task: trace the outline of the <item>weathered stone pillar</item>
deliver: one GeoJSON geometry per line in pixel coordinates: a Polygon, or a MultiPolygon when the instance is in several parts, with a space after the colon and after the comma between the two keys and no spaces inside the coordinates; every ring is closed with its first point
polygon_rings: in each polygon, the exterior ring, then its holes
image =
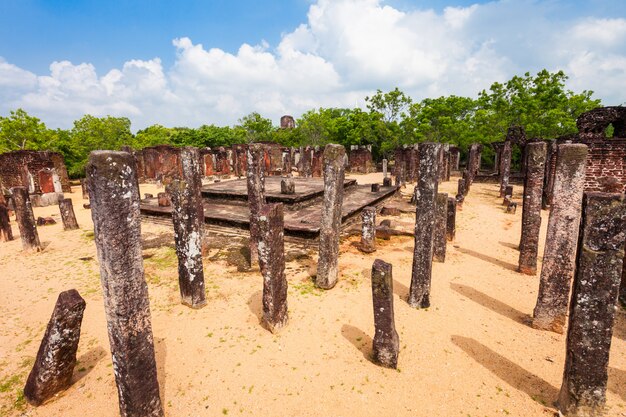
{"type": "Polygon", "coordinates": [[[90,187],[90,197],[96,245],[98,256],[114,373],[118,389],[120,412],[121,416],[163,416],[158,384],[147,286],[144,277],[141,242],[139,198],[133,158],[127,152],[95,151],[90,154],[86,170],[90,187]]]}
{"type": "Polygon", "coordinates": [[[524,195],[522,219],[522,230],[520,243],[519,247],[520,251],[518,271],[524,274],[531,275],[536,275],[539,237],[541,221],[541,206],[543,186],[544,168],[546,153],[546,146],[545,142],[533,142],[526,145],[528,160],[527,171],[524,186],[524,195]]]}
{"type": "Polygon", "coordinates": [[[263,320],[268,329],[274,334],[287,324],[288,319],[287,296],[288,283],[285,276],[284,239],[283,204],[266,204],[261,209],[258,223],[260,239],[258,247],[258,256],[261,272],[263,276],[263,320]]]}
{"type": "Polygon", "coordinates": [[[33,251],[38,252],[42,250],[41,244],[39,238],[34,215],[29,196],[28,189],[24,187],[11,187],[12,198],[16,216],[16,221],[18,224],[22,245],[24,251],[33,251]]]}
{"type": "Polygon", "coordinates": [[[455,146],[450,148],[450,163],[451,169],[457,171],[459,170],[460,156],[460,151],[458,147],[455,146]]]}
{"type": "Polygon", "coordinates": [[[463,195],[464,197],[468,195],[471,185],[472,180],[469,169],[465,169],[462,174],[462,178],[464,181],[464,185],[463,189],[464,193],[463,195]]]}
{"type": "Polygon", "coordinates": [[[281,179],[281,194],[291,195],[295,194],[295,183],[293,179],[289,178],[285,178],[281,179]]]}
{"type": "Polygon", "coordinates": [[[418,189],[416,205],[415,241],[410,290],[408,298],[409,305],[413,307],[425,308],[430,306],[430,289],[432,269],[433,246],[436,200],[438,185],[437,181],[438,169],[437,163],[439,150],[441,145],[437,143],[421,143],[419,149],[419,166],[418,189]]]}
{"type": "Polygon", "coordinates": [[[467,195],[466,188],[466,181],[463,177],[458,180],[458,185],[456,199],[458,207],[461,208],[463,204],[466,193],[467,195]]]}
{"type": "Polygon", "coordinates": [[[448,195],[445,193],[438,193],[436,198],[434,231],[433,248],[433,260],[437,262],[445,262],[446,248],[447,219],[448,195]]]}
{"type": "Polygon", "coordinates": [[[250,266],[256,265],[258,258],[258,246],[259,236],[258,221],[261,208],[265,203],[265,175],[263,163],[264,161],[264,146],[258,143],[254,143],[249,145],[247,153],[247,181],[248,199],[250,214],[250,238],[249,242],[250,256],[250,266]]]}
{"type": "Polygon", "coordinates": [[[558,146],[557,155],[557,163],[555,171],[554,192],[555,197],[549,216],[538,297],[533,316],[532,326],[539,329],[563,333],[567,312],[571,282],[574,274],[576,251],[578,239],[583,192],[584,188],[587,152],[587,146],[583,144],[564,144],[558,146]]]}
{"type": "Polygon", "coordinates": [[[201,168],[198,148],[185,147],[180,150],[181,170],[181,179],[175,179],[168,185],[167,189],[172,201],[172,217],[174,229],[174,236],[178,261],[178,269],[179,285],[182,304],[197,309],[206,305],[205,288],[202,258],[202,242],[204,226],[204,210],[201,192],[201,168]]]}
{"type": "Polygon", "coordinates": [[[77,222],[73,208],[73,204],[71,199],[67,198],[63,198],[58,201],[61,216],[64,228],[64,230],[72,230],[79,229],[79,226],[77,222]]]}
{"type": "Polygon", "coordinates": [[[88,187],[87,180],[85,177],[84,179],[80,179],[81,188],[82,194],[82,198],[84,199],[88,199],[89,197],[88,187]]]}
{"type": "Polygon", "coordinates": [[[447,205],[446,234],[446,239],[449,241],[454,241],[455,237],[456,230],[455,226],[456,220],[456,210],[457,200],[453,197],[448,197],[447,201],[447,205]]]}
{"type": "Polygon", "coordinates": [[[419,148],[417,145],[412,145],[405,149],[405,155],[409,155],[404,157],[405,165],[404,180],[407,180],[412,183],[417,182],[418,177],[419,161],[419,154],[418,156],[419,148]]]}
{"type": "Polygon", "coordinates": [[[391,187],[392,185],[391,177],[385,177],[387,178],[383,178],[383,186],[386,187],[391,187]]]}
{"type": "Polygon", "coordinates": [[[8,207],[4,204],[0,204],[0,241],[8,242],[14,240],[10,221],[9,212],[8,207]]]}
{"type": "Polygon", "coordinates": [[[359,247],[360,251],[367,253],[371,253],[376,251],[376,207],[370,206],[364,208],[361,212],[362,228],[361,241],[359,247]]]}
{"type": "Polygon", "coordinates": [[[558,401],[558,408],[565,416],[601,416],[606,402],[607,374],[615,311],[623,264],[626,220],[625,194],[585,193],[581,229],[582,234],[578,248],[576,275],[573,287],[569,316],[564,375],[558,401]]]}
{"type": "Polygon", "coordinates": [[[467,169],[469,176],[468,189],[473,182],[475,177],[478,173],[480,161],[480,145],[475,143],[470,146],[467,166],[466,170],[467,169]]]}
{"type": "Polygon", "coordinates": [[[85,300],[73,289],[60,293],[37,354],[34,365],[29,375],[24,388],[24,396],[31,405],[37,406],[42,404],[57,393],[70,387],[74,368],[76,364],[76,354],[79,342],[83,313],[86,306],[85,300]]]}
{"type": "Polygon", "coordinates": [[[312,177],[312,148],[308,147],[300,147],[300,177],[312,177]]]}
{"type": "Polygon", "coordinates": [[[385,367],[397,369],[397,363],[399,352],[399,338],[395,327],[393,297],[393,288],[392,265],[377,258],[373,263],[371,274],[372,293],[375,328],[375,335],[373,339],[373,361],[385,367]]]}
{"type": "Polygon", "coordinates": [[[371,184],[371,192],[379,192],[380,190],[380,184],[374,183],[376,184],[371,184]]]}
{"type": "Polygon", "coordinates": [[[499,170],[500,172],[500,197],[504,197],[505,195],[506,188],[509,184],[511,166],[512,150],[512,145],[510,140],[505,140],[503,144],[501,153],[499,170]]]}
{"type": "Polygon", "coordinates": [[[383,158],[382,163],[383,178],[387,178],[387,170],[388,160],[383,158]]]}
{"type": "Polygon", "coordinates": [[[316,284],[321,288],[326,289],[333,288],[337,281],[338,275],[338,257],[342,215],[343,192],[345,172],[343,160],[345,155],[345,150],[342,145],[330,144],[325,146],[324,155],[324,201],[322,205],[319,244],[319,255],[316,284]]]}
{"type": "Polygon", "coordinates": [[[404,179],[406,174],[405,165],[405,158],[404,151],[402,147],[396,147],[394,155],[394,164],[395,186],[401,186],[405,183],[404,179]]]}

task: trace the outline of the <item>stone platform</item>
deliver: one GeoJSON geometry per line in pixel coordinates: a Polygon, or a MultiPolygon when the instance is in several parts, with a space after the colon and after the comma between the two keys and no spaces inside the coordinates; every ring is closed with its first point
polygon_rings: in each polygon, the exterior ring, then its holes
{"type": "MultiPolygon", "coordinates": [[[[266,197],[269,202],[281,202],[285,204],[284,223],[286,240],[295,241],[304,240],[312,243],[318,239],[321,219],[321,205],[323,197],[323,180],[315,178],[294,178],[296,185],[296,194],[292,195],[280,194],[280,178],[266,178],[266,197]]],[[[210,230],[228,234],[247,235],[249,226],[249,213],[245,180],[235,180],[203,186],[204,213],[205,222],[210,230]]],[[[371,192],[371,185],[357,185],[356,180],[345,180],[344,199],[342,209],[342,229],[347,228],[352,223],[360,220],[360,211],[367,206],[378,206],[396,193],[397,187],[381,187],[378,192],[371,192]]],[[[156,199],[141,201],[141,215],[148,221],[171,224],[171,207],[159,207],[156,199]]]]}

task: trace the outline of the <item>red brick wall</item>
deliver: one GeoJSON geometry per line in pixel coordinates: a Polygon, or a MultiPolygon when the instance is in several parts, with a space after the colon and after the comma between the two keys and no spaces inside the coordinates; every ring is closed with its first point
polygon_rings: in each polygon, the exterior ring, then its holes
{"type": "Polygon", "coordinates": [[[54,169],[59,177],[64,191],[67,192],[71,191],[66,168],[62,156],[58,153],[47,151],[37,151],[21,150],[0,154],[0,185],[6,189],[17,186],[29,186],[26,173],[27,171],[32,175],[35,186],[35,192],[41,192],[39,181],[39,172],[43,169],[54,169]]]}
{"type": "Polygon", "coordinates": [[[583,142],[589,146],[588,153],[585,186],[585,191],[618,191],[618,189],[610,190],[614,186],[619,187],[619,191],[626,192],[626,138],[611,138],[601,141],[583,142]]]}

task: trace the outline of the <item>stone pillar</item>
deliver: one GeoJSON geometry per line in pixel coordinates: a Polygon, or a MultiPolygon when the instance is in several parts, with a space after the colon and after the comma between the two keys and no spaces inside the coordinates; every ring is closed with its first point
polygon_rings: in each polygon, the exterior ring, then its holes
{"type": "Polygon", "coordinates": [[[549,216],[538,297],[533,316],[532,326],[539,329],[563,333],[567,312],[571,282],[574,275],[576,251],[579,231],[582,201],[584,187],[587,155],[587,146],[583,144],[564,144],[558,146],[557,155],[557,163],[555,171],[554,192],[555,197],[549,216]]]}
{"type": "Polygon", "coordinates": [[[555,161],[558,145],[557,140],[553,140],[548,143],[548,148],[545,173],[543,198],[542,207],[544,209],[548,209],[550,206],[552,197],[554,181],[554,173],[556,165],[555,161]]]}
{"type": "Polygon", "coordinates": [[[361,240],[359,248],[362,252],[368,253],[372,253],[376,251],[376,207],[370,206],[364,208],[361,212],[362,228],[361,240]]]}
{"type": "Polygon", "coordinates": [[[371,192],[379,192],[380,190],[380,184],[374,183],[376,184],[371,184],[371,192]]]}
{"type": "Polygon", "coordinates": [[[456,230],[455,226],[456,220],[456,210],[457,200],[453,197],[448,197],[447,202],[447,206],[446,233],[446,237],[447,241],[454,241],[455,237],[456,230]]]}
{"type": "Polygon", "coordinates": [[[71,385],[73,372],[76,362],[76,354],[79,342],[83,313],[86,306],[85,300],[73,289],[60,293],[37,354],[34,365],[29,375],[24,388],[24,396],[31,405],[38,406],[59,392],[66,389],[71,385]]]}
{"type": "Polygon", "coordinates": [[[8,207],[4,204],[0,204],[0,241],[8,242],[14,240],[10,221],[9,212],[8,207]]]}
{"type": "Polygon", "coordinates": [[[466,193],[467,195],[466,188],[466,181],[463,177],[458,180],[458,185],[456,199],[459,208],[463,208],[462,207],[466,193]]]}
{"type": "Polygon", "coordinates": [[[312,177],[312,148],[308,147],[300,147],[300,165],[301,163],[300,176],[303,177],[312,177]]]}
{"type": "Polygon", "coordinates": [[[507,185],[509,186],[506,186],[504,193],[503,203],[502,204],[506,206],[512,201],[513,190],[513,186],[507,185]]]}
{"type": "Polygon", "coordinates": [[[287,295],[288,284],[285,275],[284,241],[283,204],[266,204],[261,209],[258,223],[260,239],[258,247],[258,256],[261,272],[263,276],[263,320],[268,329],[274,334],[286,325],[288,320],[287,295]]]}
{"type": "Polygon", "coordinates": [[[141,241],[139,198],[133,158],[127,152],[95,151],[90,154],[86,170],[90,187],[90,197],[96,245],[98,255],[113,367],[118,390],[120,412],[121,416],[154,416],[159,417],[164,415],[159,394],[147,285],[144,276],[141,241]]]}
{"type": "Polygon", "coordinates": [[[539,237],[541,221],[541,208],[543,187],[544,167],[546,155],[546,146],[545,142],[534,142],[526,145],[527,155],[527,169],[524,187],[524,195],[522,219],[522,230],[520,243],[519,247],[520,251],[518,271],[524,274],[531,275],[536,275],[539,237]]]}
{"type": "Polygon", "coordinates": [[[73,208],[73,204],[71,199],[67,198],[63,198],[58,201],[61,216],[64,228],[64,230],[72,230],[79,229],[79,226],[77,222],[73,208]]]}
{"type": "Polygon", "coordinates": [[[283,157],[282,172],[284,176],[291,177],[292,175],[292,148],[285,148],[285,151],[283,151],[283,157]]]}
{"type": "Polygon", "coordinates": [[[417,181],[418,177],[419,161],[419,154],[418,156],[419,148],[417,145],[411,145],[410,147],[405,149],[405,155],[408,154],[408,158],[405,156],[405,166],[404,179],[412,183],[417,181]]]}
{"type": "Polygon", "coordinates": [[[576,273],[572,294],[567,335],[565,365],[562,384],[558,400],[559,411],[567,416],[602,416],[606,400],[607,374],[615,311],[623,264],[626,216],[625,194],[585,193],[581,229],[581,237],[578,248],[576,273]]]}
{"type": "Polygon", "coordinates": [[[383,178],[383,186],[386,187],[391,187],[392,185],[391,177],[385,177],[387,178],[383,178]]]}
{"type": "Polygon", "coordinates": [[[256,264],[258,260],[258,246],[259,236],[258,221],[261,208],[265,203],[265,176],[263,164],[264,160],[264,146],[258,143],[254,143],[249,145],[247,153],[247,183],[248,199],[250,214],[250,238],[249,242],[250,256],[250,265],[252,266],[256,264]]]}
{"type": "Polygon", "coordinates": [[[383,158],[382,163],[383,178],[387,178],[387,170],[388,160],[383,158]]]}
{"type": "Polygon", "coordinates": [[[80,179],[81,188],[82,194],[82,198],[84,199],[88,199],[89,197],[88,187],[87,180],[85,177],[84,179],[80,179]]]}
{"type": "Polygon", "coordinates": [[[433,246],[433,260],[436,262],[445,262],[446,248],[447,219],[448,195],[445,193],[438,193],[436,198],[434,231],[433,246]]]}
{"type": "Polygon", "coordinates": [[[178,262],[178,269],[179,285],[182,304],[195,309],[201,308],[206,305],[205,288],[202,258],[202,242],[204,226],[204,210],[201,192],[201,168],[198,148],[185,147],[180,150],[181,170],[181,179],[175,179],[167,187],[172,203],[172,217],[174,229],[174,237],[178,262]]]}
{"type": "Polygon", "coordinates": [[[468,160],[466,169],[469,175],[469,179],[468,186],[472,184],[474,179],[478,172],[479,158],[480,158],[479,151],[479,144],[473,144],[470,146],[468,160]]]}
{"type": "Polygon", "coordinates": [[[451,169],[457,171],[459,170],[460,156],[460,151],[458,147],[455,146],[450,148],[450,163],[451,169]]]}
{"type": "Polygon", "coordinates": [[[394,155],[394,164],[395,186],[401,186],[404,182],[404,178],[406,174],[405,169],[405,162],[404,151],[402,147],[396,147],[394,155]]]}
{"type": "Polygon", "coordinates": [[[432,268],[434,228],[436,205],[436,199],[438,188],[437,178],[438,172],[438,155],[441,144],[436,143],[421,143],[419,149],[419,166],[418,189],[416,205],[415,241],[410,290],[408,298],[409,305],[413,307],[426,308],[430,306],[430,289],[432,268]]]}
{"type": "Polygon", "coordinates": [[[467,169],[465,169],[462,174],[462,178],[464,181],[464,185],[463,189],[464,193],[463,195],[464,197],[468,195],[472,181],[471,174],[470,176],[470,171],[467,169]]]}
{"type": "Polygon", "coordinates": [[[399,338],[396,330],[394,317],[392,265],[377,258],[372,265],[371,278],[373,306],[375,327],[375,335],[373,339],[373,361],[385,367],[396,369],[399,351],[399,338]]]}
{"type": "Polygon", "coordinates": [[[451,171],[451,167],[450,160],[451,156],[450,151],[450,145],[445,145],[444,152],[444,162],[445,166],[444,175],[444,181],[450,181],[451,171]]]}
{"type": "Polygon", "coordinates": [[[338,263],[339,241],[341,228],[343,195],[345,169],[343,161],[346,152],[342,145],[330,144],[325,146],[324,155],[324,201],[322,205],[319,244],[319,255],[316,284],[322,289],[332,289],[336,283],[338,276],[338,263]]]}
{"type": "Polygon", "coordinates": [[[22,247],[24,251],[31,251],[38,252],[42,250],[41,244],[39,238],[36,223],[27,188],[23,187],[13,187],[11,190],[13,203],[22,243],[22,247]]]}
{"type": "Polygon", "coordinates": [[[509,184],[511,166],[512,150],[512,145],[510,140],[506,140],[503,144],[501,153],[499,170],[500,172],[500,197],[504,197],[506,188],[509,184]]]}
{"type": "Polygon", "coordinates": [[[281,179],[281,194],[291,195],[295,194],[295,183],[293,179],[289,178],[285,178],[281,179]]]}

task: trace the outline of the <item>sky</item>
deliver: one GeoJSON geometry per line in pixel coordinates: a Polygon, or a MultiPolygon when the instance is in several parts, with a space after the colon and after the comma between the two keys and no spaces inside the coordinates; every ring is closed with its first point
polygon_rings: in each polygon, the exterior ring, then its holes
{"type": "Polygon", "coordinates": [[[577,92],[590,89],[606,105],[626,105],[626,11],[621,0],[503,0],[487,1],[449,0],[294,0],[290,1],[182,0],[0,0],[0,117],[20,107],[45,122],[50,128],[68,128],[83,115],[129,117],[134,132],[153,124],[196,127],[205,124],[232,125],[250,112],[258,112],[277,124],[281,115],[290,114],[296,117],[315,107],[365,107],[365,97],[379,89],[387,91],[397,87],[416,100],[452,94],[473,97],[496,81],[503,82],[515,75],[534,74],[543,68],[568,74],[567,88],[577,92]]]}

